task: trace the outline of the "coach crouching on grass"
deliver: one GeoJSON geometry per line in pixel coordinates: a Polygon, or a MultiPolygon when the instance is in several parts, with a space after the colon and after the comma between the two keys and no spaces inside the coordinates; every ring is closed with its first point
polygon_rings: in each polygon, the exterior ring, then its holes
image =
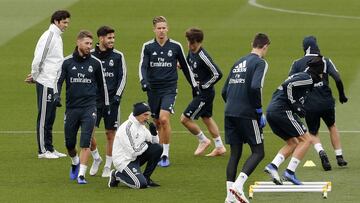
{"type": "Polygon", "coordinates": [[[147,122],[151,115],[150,108],[145,102],[135,103],[133,110],[128,119],[121,125],[116,133],[113,145],[113,151],[112,153],[113,163],[116,169],[112,170],[109,180],[108,185],[110,188],[118,186],[119,182],[121,182],[130,187],[138,189],[143,188],[161,186],[151,180],[150,177],[156,167],[162,153],[163,149],[159,143],[159,139],[155,125],[147,122]],[[147,162],[144,172],[142,174],[140,167],[147,162]],[[149,124],[149,131],[145,126],[146,122],[149,124]]]}

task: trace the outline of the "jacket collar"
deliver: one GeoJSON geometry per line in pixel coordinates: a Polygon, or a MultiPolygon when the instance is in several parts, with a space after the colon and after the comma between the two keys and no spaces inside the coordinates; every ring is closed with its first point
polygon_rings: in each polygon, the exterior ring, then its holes
{"type": "Polygon", "coordinates": [[[49,27],[49,30],[59,35],[61,35],[63,33],[56,25],[52,23],[49,27]]]}
{"type": "Polygon", "coordinates": [[[81,57],[78,51],[78,47],[76,46],[74,51],[73,54],[73,58],[77,61],[81,62],[86,60],[87,59],[91,57],[91,56],[90,54],[82,56],[81,57]]]}
{"type": "Polygon", "coordinates": [[[129,117],[127,118],[134,123],[139,126],[140,125],[142,125],[136,118],[133,114],[134,113],[130,113],[129,117]]]}
{"type": "Polygon", "coordinates": [[[99,45],[99,43],[97,43],[95,47],[95,53],[100,57],[98,58],[103,59],[109,56],[113,50],[113,48],[109,49],[104,50],[106,51],[101,51],[99,45]]]}

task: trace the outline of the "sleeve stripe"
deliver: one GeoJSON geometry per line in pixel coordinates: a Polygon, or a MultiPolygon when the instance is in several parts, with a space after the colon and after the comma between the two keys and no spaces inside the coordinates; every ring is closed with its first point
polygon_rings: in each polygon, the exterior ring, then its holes
{"type": "Polygon", "coordinates": [[[213,74],[213,77],[207,82],[202,86],[205,88],[207,88],[216,81],[219,76],[219,74],[217,70],[213,64],[204,53],[201,49],[201,51],[199,53],[200,58],[204,61],[207,66],[209,67],[213,74]]]}
{"type": "Polygon", "coordinates": [[[131,134],[131,129],[130,129],[133,123],[131,122],[129,122],[126,126],[126,134],[129,140],[131,146],[135,152],[137,152],[141,151],[142,148],[144,148],[146,143],[144,142],[137,148],[136,149],[135,144],[131,134]]]}
{"type": "Polygon", "coordinates": [[[105,101],[105,105],[109,105],[110,104],[109,99],[108,90],[106,82],[104,75],[102,63],[100,60],[91,54],[90,55],[90,56],[99,62],[101,68],[101,72],[102,76],[104,89],[105,101]]]}
{"type": "Polygon", "coordinates": [[[154,39],[153,39],[149,41],[148,41],[143,44],[141,53],[140,57],[139,68],[139,78],[141,82],[143,79],[142,73],[141,70],[142,65],[144,56],[144,52],[145,46],[154,42],[154,39]]]}
{"type": "Polygon", "coordinates": [[[303,80],[294,82],[290,82],[287,86],[287,92],[288,98],[291,102],[292,104],[296,102],[295,101],[293,98],[292,93],[292,88],[298,86],[303,86],[308,85],[313,83],[312,79],[306,79],[308,80],[303,80]]]}
{"type": "Polygon", "coordinates": [[[190,76],[191,81],[193,86],[194,87],[198,86],[196,80],[195,82],[194,76],[192,70],[191,70],[189,65],[186,59],[186,57],[184,53],[182,45],[178,42],[174,40],[170,39],[170,42],[172,42],[180,46],[181,51],[184,59],[185,59],[185,62],[187,66],[186,68],[188,69],[190,76]]]}
{"type": "Polygon", "coordinates": [[[42,67],[45,59],[49,50],[50,44],[54,34],[55,33],[50,31],[43,51],[41,60],[39,64],[39,74],[42,70],[42,67]]]}
{"type": "Polygon", "coordinates": [[[123,75],[121,81],[121,83],[116,93],[116,95],[120,95],[119,96],[122,94],[125,87],[127,75],[127,68],[124,55],[120,52],[116,50],[117,53],[121,55],[122,61],[122,65],[123,75]]]}

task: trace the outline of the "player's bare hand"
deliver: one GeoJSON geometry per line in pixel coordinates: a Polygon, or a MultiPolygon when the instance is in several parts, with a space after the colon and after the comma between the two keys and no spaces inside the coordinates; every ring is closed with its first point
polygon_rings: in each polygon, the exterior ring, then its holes
{"type": "Polygon", "coordinates": [[[31,74],[28,74],[25,80],[23,81],[29,84],[34,84],[35,82],[33,79],[31,74]]]}

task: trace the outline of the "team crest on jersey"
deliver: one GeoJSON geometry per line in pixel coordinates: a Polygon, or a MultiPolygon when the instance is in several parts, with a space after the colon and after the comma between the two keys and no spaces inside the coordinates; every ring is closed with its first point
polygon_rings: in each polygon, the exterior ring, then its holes
{"type": "Polygon", "coordinates": [[[133,167],[132,170],[132,171],[134,174],[135,175],[139,174],[137,169],[133,167]]]}
{"type": "Polygon", "coordinates": [[[89,73],[93,72],[93,67],[91,66],[88,67],[88,72],[91,72],[89,73]]]}
{"type": "Polygon", "coordinates": [[[114,61],[111,59],[109,62],[109,66],[112,67],[114,66],[114,61]]]}
{"type": "Polygon", "coordinates": [[[95,117],[97,116],[95,112],[93,112],[92,115],[93,118],[97,118],[95,117]]]}
{"type": "Polygon", "coordinates": [[[193,65],[194,68],[197,68],[197,62],[194,62],[193,65]]]}
{"type": "Polygon", "coordinates": [[[167,54],[170,58],[173,54],[172,51],[173,50],[169,50],[167,54]]]}

